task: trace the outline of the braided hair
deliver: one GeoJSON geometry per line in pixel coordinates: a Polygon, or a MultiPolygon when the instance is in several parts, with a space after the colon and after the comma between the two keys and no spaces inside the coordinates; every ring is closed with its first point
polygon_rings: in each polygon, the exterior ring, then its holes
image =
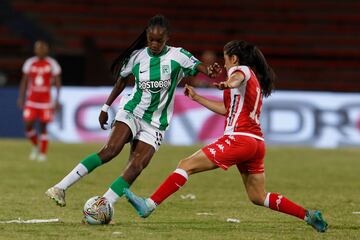
{"type": "Polygon", "coordinates": [[[133,51],[138,50],[146,46],[147,44],[147,32],[151,29],[152,29],[156,26],[158,26],[164,29],[167,34],[169,33],[169,24],[166,18],[162,15],[156,15],[150,19],[147,26],[133,43],[118,56],[113,62],[110,69],[112,74],[115,79],[117,79],[122,68],[129,60],[131,55],[133,51]]]}
{"type": "Polygon", "coordinates": [[[239,41],[235,40],[227,43],[224,47],[224,52],[229,56],[236,55],[239,60],[239,64],[248,66],[253,69],[260,83],[263,95],[266,97],[270,96],[272,91],[274,87],[274,83],[276,76],[274,72],[267,62],[264,56],[260,50],[256,46],[246,42],[247,41],[239,41]]]}

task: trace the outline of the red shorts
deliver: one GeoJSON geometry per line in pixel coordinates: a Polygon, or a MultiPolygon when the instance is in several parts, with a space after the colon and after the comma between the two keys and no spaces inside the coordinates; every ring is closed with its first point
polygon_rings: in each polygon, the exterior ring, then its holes
{"type": "Polygon", "coordinates": [[[33,121],[38,119],[41,122],[47,123],[52,121],[53,120],[54,110],[52,109],[40,109],[27,106],[24,108],[23,115],[24,121],[33,121]]]}
{"type": "Polygon", "coordinates": [[[213,143],[206,146],[201,149],[206,155],[209,159],[222,169],[227,170],[231,165],[236,165],[241,173],[264,173],[264,167],[265,145],[264,141],[253,138],[248,136],[236,135],[224,135],[218,139],[213,143]]]}

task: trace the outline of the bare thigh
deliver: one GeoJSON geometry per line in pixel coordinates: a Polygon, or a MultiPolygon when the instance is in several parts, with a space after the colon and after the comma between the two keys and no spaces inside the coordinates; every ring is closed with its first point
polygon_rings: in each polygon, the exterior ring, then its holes
{"type": "Polygon", "coordinates": [[[111,133],[107,142],[98,153],[99,156],[101,160],[105,163],[111,160],[118,155],[121,151],[124,145],[130,141],[132,137],[132,133],[130,129],[126,124],[122,122],[116,121],[113,126],[111,132],[111,133]]]}
{"type": "Polygon", "coordinates": [[[198,150],[197,152],[186,158],[179,161],[178,168],[185,170],[189,175],[196,173],[210,170],[218,168],[218,166],[211,161],[207,157],[202,150],[198,150]]]}

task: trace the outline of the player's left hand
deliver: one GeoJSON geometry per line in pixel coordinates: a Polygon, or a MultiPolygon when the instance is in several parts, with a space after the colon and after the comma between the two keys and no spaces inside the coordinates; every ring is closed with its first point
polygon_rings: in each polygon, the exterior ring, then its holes
{"type": "Polygon", "coordinates": [[[214,86],[220,90],[222,90],[230,88],[230,87],[226,81],[222,81],[224,82],[217,83],[213,83],[214,86]]]}
{"type": "Polygon", "coordinates": [[[208,66],[208,74],[211,78],[215,78],[221,74],[222,70],[222,69],[218,63],[214,63],[214,64],[208,66]]]}
{"type": "Polygon", "coordinates": [[[185,84],[184,91],[184,95],[195,101],[196,101],[198,96],[196,92],[193,87],[187,84],[185,84]]]}

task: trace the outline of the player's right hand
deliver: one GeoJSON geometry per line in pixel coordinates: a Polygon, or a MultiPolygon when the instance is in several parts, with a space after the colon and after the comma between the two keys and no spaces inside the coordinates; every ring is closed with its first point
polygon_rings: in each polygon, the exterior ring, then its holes
{"type": "Polygon", "coordinates": [[[107,130],[106,126],[104,125],[108,125],[107,120],[108,122],[108,113],[103,111],[101,111],[99,116],[99,120],[100,126],[103,130],[107,130]]]}
{"type": "Polygon", "coordinates": [[[197,100],[195,98],[197,97],[197,93],[195,91],[193,87],[187,84],[185,84],[184,91],[184,95],[188,97],[193,100],[197,100]]]}

